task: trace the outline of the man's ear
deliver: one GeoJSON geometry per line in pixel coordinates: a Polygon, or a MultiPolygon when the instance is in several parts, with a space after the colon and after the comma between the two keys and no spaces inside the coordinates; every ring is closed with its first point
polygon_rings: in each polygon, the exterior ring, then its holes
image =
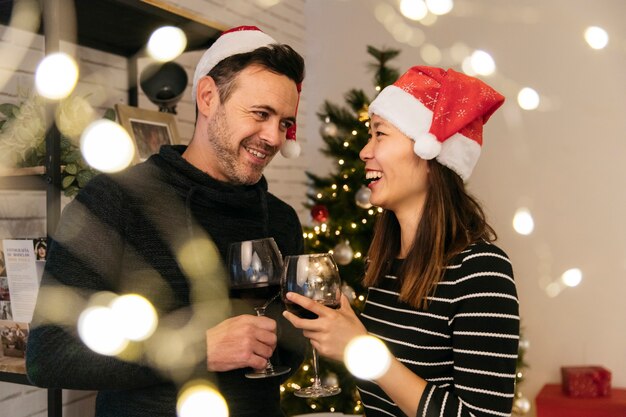
{"type": "Polygon", "coordinates": [[[196,101],[198,112],[206,116],[209,116],[213,110],[219,106],[220,102],[219,91],[213,78],[207,75],[201,78],[198,82],[197,88],[196,101]]]}

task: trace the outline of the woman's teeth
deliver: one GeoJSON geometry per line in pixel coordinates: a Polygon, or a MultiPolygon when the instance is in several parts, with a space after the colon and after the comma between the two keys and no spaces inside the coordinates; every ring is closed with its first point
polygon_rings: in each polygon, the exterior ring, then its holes
{"type": "Polygon", "coordinates": [[[376,181],[383,177],[383,173],[380,171],[367,171],[366,174],[366,181],[367,183],[371,183],[376,181]]]}

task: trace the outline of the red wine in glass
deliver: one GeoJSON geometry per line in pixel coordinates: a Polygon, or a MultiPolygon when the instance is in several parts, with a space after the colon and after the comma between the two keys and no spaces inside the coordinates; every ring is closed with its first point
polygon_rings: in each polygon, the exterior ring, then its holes
{"type": "MultiPolygon", "coordinates": [[[[292,313],[301,318],[308,319],[315,319],[319,317],[316,314],[304,308],[297,304],[293,303],[289,301],[285,301],[284,303],[287,310],[292,313]]],[[[328,302],[321,302],[317,301],[325,306],[333,309],[337,309],[340,307],[340,303],[328,302]]]]}

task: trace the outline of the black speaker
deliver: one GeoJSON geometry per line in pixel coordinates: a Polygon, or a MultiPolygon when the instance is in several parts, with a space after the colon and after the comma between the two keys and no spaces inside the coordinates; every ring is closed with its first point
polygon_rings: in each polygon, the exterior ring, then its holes
{"type": "Polygon", "coordinates": [[[186,72],[182,66],[173,62],[168,62],[164,63],[153,63],[146,67],[142,72],[140,78],[140,86],[151,102],[155,104],[159,107],[159,111],[176,114],[176,105],[180,100],[187,85],[188,79],[186,72]]]}

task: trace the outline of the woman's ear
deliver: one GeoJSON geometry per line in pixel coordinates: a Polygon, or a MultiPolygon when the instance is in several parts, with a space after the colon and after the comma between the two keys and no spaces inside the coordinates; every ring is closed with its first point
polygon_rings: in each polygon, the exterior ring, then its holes
{"type": "Polygon", "coordinates": [[[207,75],[203,77],[198,81],[196,97],[196,101],[198,112],[208,117],[212,111],[220,104],[219,91],[213,78],[207,75]]]}

